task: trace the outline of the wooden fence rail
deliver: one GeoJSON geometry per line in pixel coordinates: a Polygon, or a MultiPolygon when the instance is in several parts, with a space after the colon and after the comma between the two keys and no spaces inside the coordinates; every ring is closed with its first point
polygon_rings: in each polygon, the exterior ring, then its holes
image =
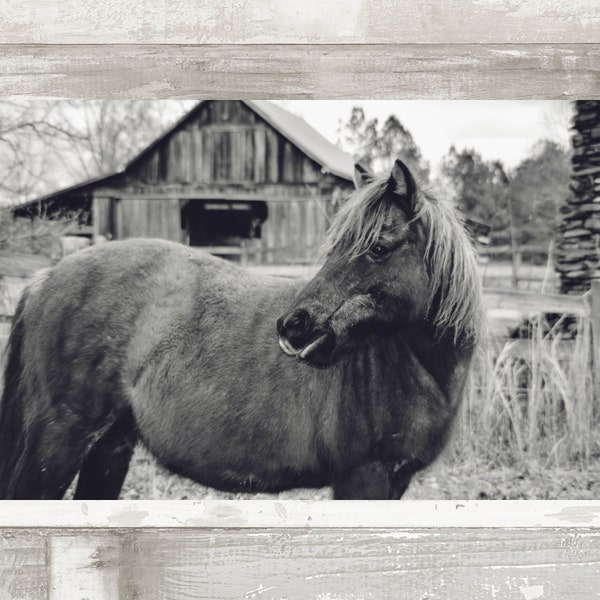
{"type": "Polygon", "coordinates": [[[208,501],[193,502],[151,501],[129,502],[5,502],[0,513],[0,597],[15,600],[113,599],[182,600],[201,598],[274,600],[288,598],[299,600],[466,598],[515,598],[555,600],[570,598],[590,598],[597,595],[600,563],[600,502],[554,501],[435,501],[371,502],[246,500],[208,501]]]}
{"type": "MultiPolygon", "coordinates": [[[[520,290],[488,287],[484,289],[484,297],[487,310],[506,309],[526,313],[564,313],[576,316],[591,316],[592,306],[594,306],[594,314],[600,313],[600,282],[594,282],[590,291],[582,296],[554,294],[520,290]]],[[[211,251],[215,254],[232,255],[249,255],[255,250],[236,247],[212,247],[211,251]]],[[[0,305],[1,316],[10,317],[16,305],[17,293],[10,293],[8,300],[4,304],[4,308],[0,305]]],[[[13,285],[17,281],[19,290],[24,284],[26,277],[12,277],[13,285]]],[[[269,267],[265,266],[264,272],[268,272],[269,267]]],[[[0,272],[0,283],[3,278],[0,272]]],[[[256,252],[262,252],[259,248],[256,252]]],[[[307,266],[306,271],[311,270],[307,266]]]]}
{"type": "Polygon", "coordinates": [[[587,296],[576,296],[553,294],[547,294],[529,291],[486,288],[483,292],[487,310],[500,309],[509,309],[524,313],[564,313],[576,316],[589,316],[589,310],[587,296]]]}

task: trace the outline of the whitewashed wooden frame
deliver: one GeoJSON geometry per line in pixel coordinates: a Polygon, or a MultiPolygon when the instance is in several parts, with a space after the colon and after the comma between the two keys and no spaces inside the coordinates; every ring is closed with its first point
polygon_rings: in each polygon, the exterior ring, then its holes
{"type": "MultiPolygon", "coordinates": [[[[132,98],[294,98],[565,99],[600,98],[600,11],[598,0],[305,0],[296,3],[285,0],[180,0],[175,4],[162,0],[21,0],[0,0],[0,95],[132,98]]],[[[518,598],[531,599],[594,598],[600,591],[600,502],[310,502],[272,501],[138,502],[0,502],[0,599],[202,598],[518,598]]]]}

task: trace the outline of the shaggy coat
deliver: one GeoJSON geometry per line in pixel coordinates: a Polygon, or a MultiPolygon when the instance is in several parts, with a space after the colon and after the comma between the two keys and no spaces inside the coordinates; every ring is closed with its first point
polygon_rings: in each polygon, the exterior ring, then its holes
{"type": "Polygon", "coordinates": [[[376,178],[358,169],[356,190],[331,225],[323,268],[312,281],[304,282],[256,275],[189,247],[158,240],[132,240],[99,245],[66,257],[55,267],[38,275],[21,297],[11,330],[4,391],[0,406],[0,498],[61,498],[79,470],[76,499],[117,499],[138,438],[168,469],[206,485],[233,492],[274,492],[295,487],[333,486],[335,498],[399,499],[416,471],[432,462],[443,447],[456,414],[481,323],[481,295],[474,254],[461,221],[449,206],[422,195],[404,164],[397,162],[391,173],[376,178]]]}

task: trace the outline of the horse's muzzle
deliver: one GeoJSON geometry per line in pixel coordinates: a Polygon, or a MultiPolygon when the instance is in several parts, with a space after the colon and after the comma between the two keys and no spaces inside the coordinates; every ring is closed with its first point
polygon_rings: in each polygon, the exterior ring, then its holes
{"type": "Polygon", "coordinates": [[[328,328],[315,328],[308,312],[303,309],[298,309],[287,315],[279,318],[277,322],[277,329],[279,336],[279,346],[286,355],[291,356],[315,366],[325,367],[332,363],[336,344],[335,334],[328,328]]]}

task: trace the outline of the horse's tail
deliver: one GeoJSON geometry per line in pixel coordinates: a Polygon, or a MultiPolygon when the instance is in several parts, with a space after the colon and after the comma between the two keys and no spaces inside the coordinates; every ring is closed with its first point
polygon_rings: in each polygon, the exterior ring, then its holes
{"type": "Polygon", "coordinates": [[[21,296],[13,320],[7,346],[4,352],[6,363],[4,371],[4,386],[0,403],[0,499],[8,499],[12,497],[19,469],[19,464],[26,450],[27,442],[24,415],[25,404],[27,398],[23,385],[24,366],[22,352],[26,327],[25,322],[26,307],[31,293],[31,286],[27,286],[21,296]]]}

